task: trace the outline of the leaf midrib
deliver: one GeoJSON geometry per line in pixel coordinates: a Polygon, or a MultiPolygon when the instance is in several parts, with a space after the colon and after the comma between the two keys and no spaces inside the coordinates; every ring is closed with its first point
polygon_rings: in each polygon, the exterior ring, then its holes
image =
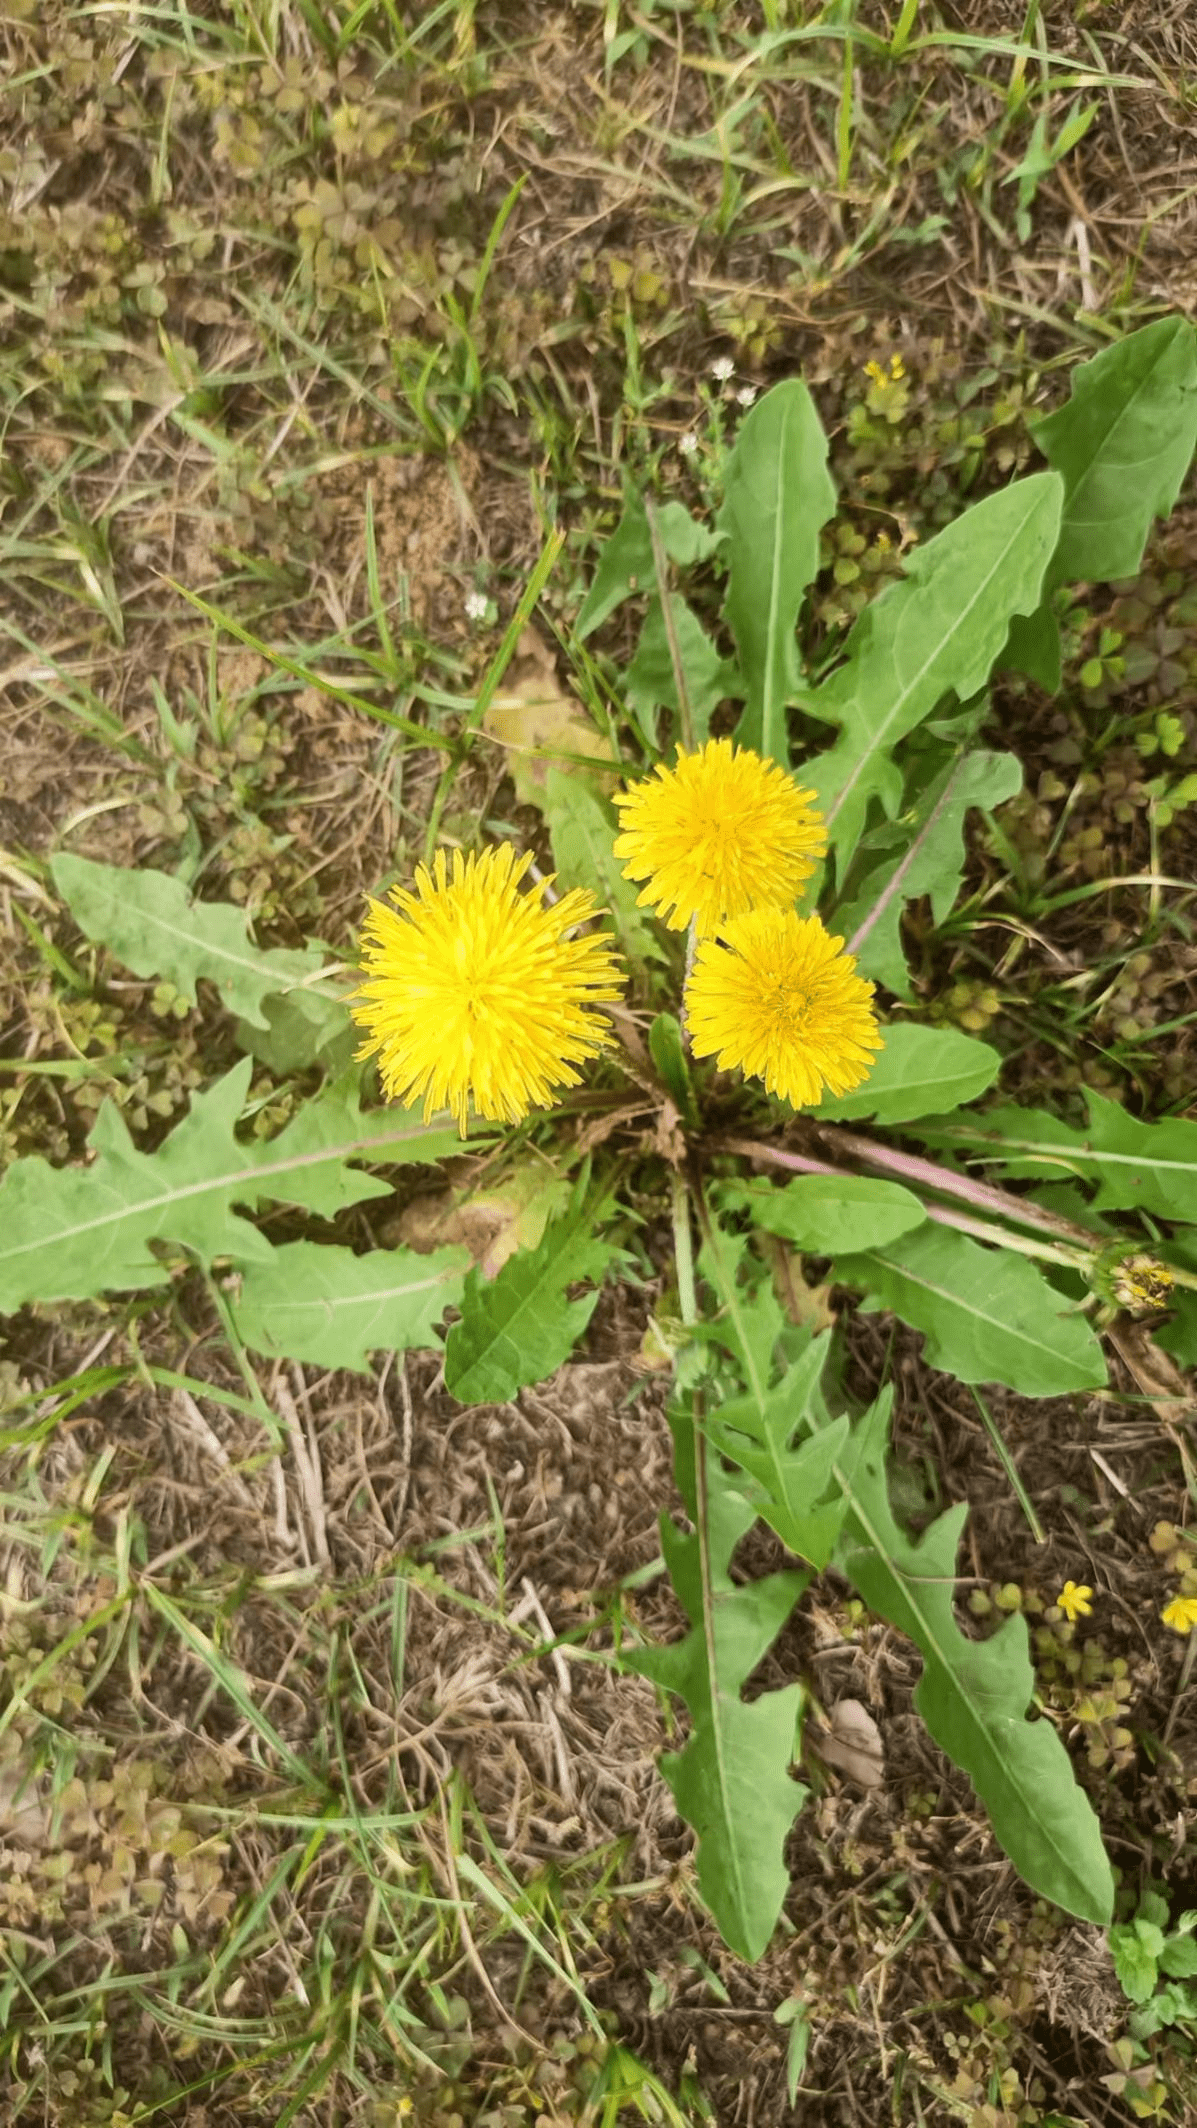
{"type": "MultiPolygon", "coordinates": [[[[251,1292],[252,1305],[265,1317],[268,1312],[287,1311],[293,1315],[303,1312],[319,1312],[322,1317],[334,1315],[340,1310],[366,1308],[435,1289],[443,1283],[447,1270],[455,1275],[459,1266],[442,1266],[440,1271],[409,1283],[380,1289],[372,1289],[356,1294],[324,1295],[291,1299],[284,1296],[265,1298],[255,1292],[251,1292]]],[[[266,1264],[262,1269],[267,1276],[274,1267],[266,1264]]],[[[370,1260],[368,1255],[354,1259],[359,1262],[370,1260]]]]}
{"type": "Polygon", "coordinates": [[[1074,1147],[1049,1141],[1031,1141],[1000,1138],[993,1134],[978,1134],[977,1139],[964,1132],[944,1132],[945,1136],[957,1138],[964,1145],[983,1143],[994,1146],[993,1161],[1001,1161],[1010,1150],[1038,1157],[1052,1164],[1071,1161],[1130,1166],[1153,1171],[1165,1170],[1187,1176],[1197,1174],[1197,1160],[1177,1161],[1146,1152],[1137,1155],[1084,1147],[1074,1147]]]}
{"type": "MultiPolygon", "coordinates": [[[[777,645],[780,581],[786,494],[785,477],[779,477],[776,484],[776,503],[774,507],[770,589],[767,624],[765,669],[762,682],[762,755],[784,761],[787,749],[783,746],[779,753],[773,741],[772,725],[777,706],[777,645]]],[[[785,467],[791,421],[798,401],[792,400],[785,412],[781,430],[778,466],[785,467]]]]}

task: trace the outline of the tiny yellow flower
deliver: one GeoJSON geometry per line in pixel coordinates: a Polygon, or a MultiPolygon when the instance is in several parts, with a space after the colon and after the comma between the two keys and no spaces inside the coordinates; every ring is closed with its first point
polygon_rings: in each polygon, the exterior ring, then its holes
{"type": "Polygon", "coordinates": [[[1065,1583],[1056,1600],[1059,1607],[1064,1613],[1070,1623],[1075,1623],[1077,1619],[1090,1616],[1092,1612],[1092,1599],[1094,1592],[1090,1586],[1076,1583],[1070,1579],[1065,1583]]]}
{"type": "Polygon", "coordinates": [[[1177,1595],[1165,1606],[1161,1614],[1162,1623],[1186,1638],[1197,1625],[1197,1596],[1187,1596],[1177,1595]]]}
{"type": "Polygon", "coordinates": [[[411,1106],[422,1098],[426,1122],[434,1110],[448,1107],[464,1137],[470,1097],[478,1116],[517,1124],[534,1107],[553,1106],[556,1089],[578,1083],[576,1064],[594,1056],[608,1038],[608,1020],[592,1008],[621,994],[620,974],[609,937],[595,931],[573,939],[568,934],[595,914],[592,894],[578,888],[545,905],[546,879],[524,894],[517,887],[533,859],[504,845],[465,857],[454,850],[451,877],[444,850],[436,851],[433,871],[417,867],[414,892],[391,888],[396,910],[372,900],[363,933],[363,981],[350,1012],[368,1037],[358,1056],[377,1055],[385,1096],[411,1106]]]}
{"type": "Polygon", "coordinates": [[[698,938],[712,936],[724,920],[763,906],[791,904],[826,846],[821,818],[812,808],[814,792],[800,789],[779,765],[722,739],[709,742],[693,754],[680,749],[675,768],[658,764],[654,772],[615,796],[623,827],[613,846],[628,879],[646,882],[637,905],[653,907],[671,929],[682,930],[693,920],[698,938]]]}
{"type": "Polygon", "coordinates": [[[843,951],[843,938],[831,937],[818,917],[802,918],[792,909],[764,908],[724,923],[718,940],[701,941],[685,994],[685,1015],[695,1056],[716,1054],[720,1069],[738,1068],[763,1080],[768,1090],[796,1107],[818,1103],[825,1089],[838,1096],[864,1081],[883,1042],[873,1009],[873,985],[856,975],[854,958],[843,951]]]}
{"type": "Polygon", "coordinates": [[[905,374],[904,361],[900,354],[896,353],[890,359],[890,377],[892,381],[898,381],[904,378],[905,374]]]}

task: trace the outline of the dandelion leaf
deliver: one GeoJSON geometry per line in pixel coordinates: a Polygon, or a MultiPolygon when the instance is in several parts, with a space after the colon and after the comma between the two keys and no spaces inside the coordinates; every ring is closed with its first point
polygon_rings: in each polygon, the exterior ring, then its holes
{"type": "Polygon", "coordinates": [[[835,488],[827,468],[828,442],[807,387],[797,378],[775,385],[742,421],[728,463],[718,528],[725,537],[729,575],[724,614],[736,641],[747,702],[736,732],[740,743],[787,766],[790,759],[785,710],[801,691],[796,626],[803,599],[819,568],[819,534],[835,509],[835,488]]]}
{"type": "Polygon", "coordinates": [[[866,605],[847,639],[844,663],[820,686],[802,695],[802,707],[840,729],[840,737],[829,751],[803,764],[803,778],[818,791],[841,878],[861,836],[871,801],[876,798],[891,819],[899,809],[904,779],[892,753],[902,739],[929,715],[950,691],[963,701],[980,691],[1003,647],[1012,613],[1034,611],[1059,530],[1063,482],[1051,471],[1020,480],[977,503],[908,558],[906,575],[866,605]]]}
{"type": "MultiPolygon", "coordinates": [[[[595,631],[627,598],[656,589],[656,576],[651,533],[644,503],[639,495],[629,494],[619,523],[604,544],[595,577],[575,623],[575,634],[580,641],[595,631]]],[[[719,544],[719,536],[695,520],[682,504],[673,500],[658,508],[656,522],[667,557],[684,568],[709,559],[719,544]]]]}
{"type": "Polygon", "coordinates": [[[346,1248],[302,1241],[274,1249],[267,1261],[248,1266],[233,1311],[242,1338],[257,1352],[366,1373],[371,1352],[382,1348],[393,1351],[440,1346],[436,1328],[446,1308],[459,1302],[470,1255],[464,1247],[445,1247],[426,1255],[403,1249],[377,1249],[360,1256],[346,1248]]]}
{"type": "Polygon", "coordinates": [[[1100,1342],[1089,1323],[1028,1259],[989,1248],[931,1221],[865,1253],[836,1257],[833,1280],[865,1292],[869,1308],[885,1307],[924,1335],[926,1361],[968,1383],[997,1382],[1034,1398],[1102,1387],[1108,1378],[1100,1342]]]}
{"type": "Polygon", "coordinates": [[[1061,684],[1063,664],[1063,646],[1059,623],[1051,604],[1045,600],[1031,616],[1013,615],[1005,648],[998,662],[1002,668],[1024,673],[1049,695],[1057,694],[1061,684]]]}
{"type": "Polygon", "coordinates": [[[654,1067],[675,1105],[685,1128],[697,1133],[701,1127],[685,1039],[680,1021],[673,1013],[661,1012],[654,1017],[649,1030],[649,1051],[654,1067]]]}
{"type": "MultiPolygon", "coordinates": [[[[738,669],[734,661],[723,658],[686,601],[678,593],[670,596],[671,625],[688,701],[693,741],[700,746],[708,739],[712,714],[724,700],[742,694],[738,669]]],[[[624,677],[627,698],[651,747],[657,748],[656,711],[662,706],[678,718],[681,707],[672,652],[661,600],[654,597],[643,623],[635,655],[624,677]]]]}
{"type": "MultiPolygon", "coordinates": [[[[771,1280],[762,1271],[747,1238],[711,1221],[699,1259],[700,1276],[714,1287],[722,1304],[719,1316],[700,1333],[735,1356],[749,1393],[721,1402],[703,1423],[707,1438],[740,1467],[750,1482],[740,1487],[745,1497],[795,1554],[821,1568],[826,1562],[842,1517],[838,1498],[826,1499],[834,1455],[847,1428],[832,1423],[820,1387],[828,1347],[785,1319],[771,1280]],[[812,1436],[797,1444],[799,1431],[812,1436]]],[[[720,1191],[721,1205],[739,1203],[740,1191],[735,1184],[720,1191]]]]}
{"type": "Polygon", "coordinates": [[[1081,1919],[1104,1926],[1113,1910],[1113,1882],[1095,1814],[1075,1778],[1067,1750],[1048,1719],[1027,1720],[1035,1685],[1024,1618],[1015,1613],[988,1640],[974,1641],[962,1632],[953,1610],[956,1557],[967,1508],[961,1504],[940,1517],[914,1542],[897,1525],[890,1506],[884,1466],[892,1392],[888,1387],[858,1422],[838,1469],[847,1500],[847,1516],[835,1560],[869,1608],[916,1643],[925,1664],[914,1702],[932,1737],[969,1778],[987,1809],[996,1837],[1020,1875],[1036,1892],[1081,1919]]]}
{"type": "Polygon", "coordinates": [[[848,1418],[832,1419],[822,1396],[821,1381],[829,1350],[825,1335],[813,1341],[760,1403],[752,1396],[729,1399],[719,1405],[703,1423],[707,1438],[720,1454],[734,1462],[749,1482],[735,1481],[750,1507],[767,1522],[790,1550],[820,1571],[828,1564],[843,1522],[845,1503],[834,1469],[850,1434],[848,1418]]]}
{"type": "Polygon", "coordinates": [[[309,981],[322,970],[323,956],[316,947],[295,951],[259,948],[251,942],[245,911],[231,903],[204,903],[192,898],[180,879],[160,871],[114,867],[62,852],[51,860],[52,876],[81,930],[140,976],[165,978],[193,1006],[200,977],[213,983],[226,1009],[259,1030],[269,1028],[264,1002],[309,981]]]}
{"type": "Polygon", "coordinates": [[[669,501],[657,509],[657,524],[668,559],[682,568],[708,561],[721,545],[721,535],[695,519],[681,502],[669,501]]]}
{"type": "Polygon", "coordinates": [[[297,986],[283,993],[262,998],[263,1028],[239,1018],[234,1031],[238,1047],[258,1059],[280,1078],[318,1066],[332,1077],[349,1069],[360,1038],[342,999],[311,987],[297,986]]]}
{"type": "Polygon", "coordinates": [[[930,900],[934,922],[943,923],[955,903],[964,871],[964,817],[972,807],[988,812],[1016,794],[1022,785],[1022,766],[1014,755],[980,750],[955,758],[933,778],[893,825],[879,832],[889,852],[865,872],[850,902],[836,906],[834,927],[851,939],[862,924],[870,926],[855,953],[858,973],[881,983],[896,996],[912,1002],[913,994],[901,940],[900,918],[906,903],[925,894],[930,900]]]}
{"type": "Polygon", "coordinates": [[[1088,1087],[1085,1094],[1089,1113],[1087,1130],[1077,1133],[1073,1153],[1077,1173],[1093,1176],[1099,1184],[1092,1208],[1099,1212],[1137,1208],[1167,1219],[1197,1223],[1197,1123],[1178,1118],[1146,1123],[1130,1116],[1120,1104],[1088,1087]]]}
{"type": "Polygon", "coordinates": [[[1116,581],[1137,574],[1154,518],[1165,518],[1174,507],[1197,446],[1197,331],[1189,320],[1176,316],[1159,319],[1105,349],[1072,371],[1069,401],[1034,427],[1034,442],[1066,484],[1059,540],[1051,570],[1051,581],[1116,581]]]}
{"type": "Polygon", "coordinates": [[[823,1256],[878,1247],[926,1221],[924,1205],[914,1192],[897,1183],[874,1177],[838,1173],[797,1176],[780,1187],[762,1178],[723,1190],[722,1202],[730,1208],[748,1213],[755,1225],[811,1254],[823,1256]]]}
{"type": "MultiPolygon", "coordinates": [[[[391,1194],[391,1184],[348,1163],[371,1161],[383,1165],[431,1164],[460,1155],[463,1145],[456,1127],[442,1119],[427,1126],[411,1111],[395,1105],[363,1111],[358,1075],[351,1073],[307,1103],[277,1137],[254,1147],[253,1172],[257,1197],[292,1204],[329,1218],[350,1205],[391,1194]]],[[[470,1137],[471,1147],[487,1141],[482,1137],[470,1137]]]]}
{"type": "Polygon", "coordinates": [[[978,1098],[993,1082],[1002,1066],[999,1052],[980,1041],[951,1028],[934,1028],[900,1022],[882,1027],[885,1046],[875,1059],[866,1082],[845,1096],[825,1098],[819,1105],[818,1118],[846,1122],[868,1117],[891,1126],[926,1116],[943,1114],[978,1098]]]}
{"type": "MultiPolygon", "coordinates": [[[[691,1714],[692,1732],[682,1751],[664,1755],[660,1764],[681,1815],[696,1833],[698,1885],[727,1943],[738,1956],[752,1963],[766,1950],[789,1888],[783,1843],[808,1792],[788,1772],[796,1753],[802,1691],[797,1684],[744,1701],[743,1686],[789,1618],[809,1578],[795,1569],[778,1572],[746,1585],[732,1583],[730,1568],[734,1548],[756,1519],[756,1512],[722,1472],[717,1454],[700,1444],[703,1466],[692,1465],[692,1481],[688,1486],[679,1442],[678,1475],[696,1533],[686,1536],[664,1515],[660,1531],[667,1568],[691,1626],[684,1639],[666,1648],[642,1648],[623,1658],[626,1666],[681,1697],[691,1714]]],[[[678,1428],[690,1423],[679,1414],[678,1428]]]]}
{"type": "Polygon", "coordinates": [[[1072,581],[1109,582],[1137,575],[1154,519],[1166,517],[1174,506],[1197,444],[1197,333],[1188,319],[1161,318],[1111,345],[1073,370],[1069,401],[1034,427],[1034,440],[1065,483],[1059,539],[1044,583],[1044,601],[1031,616],[1014,618],[1001,664],[1028,674],[1050,694],[1057,693],[1061,682],[1062,650],[1059,625],[1047,596],[1055,586],[1072,581]]]}
{"type": "Polygon", "coordinates": [[[594,579],[575,622],[575,634],[580,641],[593,632],[629,597],[652,588],[654,580],[652,541],[644,504],[639,495],[629,493],[619,523],[603,545],[594,579]]]}
{"type": "Polygon", "coordinates": [[[584,1204],[580,1182],[565,1214],[550,1223],[536,1249],[516,1252],[489,1283],[477,1267],[468,1274],[462,1298],[460,1320],[451,1327],[446,1341],[445,1380],[448,1391],[463,1404],[506,1403],[520,1387],[542,1381],[563,1363],[584,1332],[598,1299],[597,1285],[618,1252],[592,1230],[600,1214],[584,1204]],[[567,1290],[572,1284],[596,1283],[596,1291],[570,1299],[567,1290]]]}
{"type": "Polygon", "coordinates": [[[244,1181],[252,1159],[248,1148],[237,1146],[232,1131],[243,1107],[251,1066],[247,1059],[208,1091],[194,1096],[188,1114],[152,1156],[135,1148],[118,1108],[110,1101],[99,1112],[89,1140],[93,1161],[89,1167],[56,1170],[38,1156],[13,1163],[0,1190],[0,1312],[9,1312],[30,1300],[84,1299],[109,1291],[149,1287],[167,1282],[167,1270],[150,1249],[151,1240],[168,1241],[194,1248],[207,1262],[219,1254],[247,1262],[270,1254],[268,1240],[231,1208],[234,1195],[244,1196],[244,1181]]]}
{"type": "Polygon", "coordinates": [[[974,1118],[932,1119],[923,1130],[928,1139],[971,1161],[984,1160],[1005,1176],[1054,1179],[1071,1174],[1097,1188],[1091,1208],[1099,1212],[1137,1208],[1159,1217],[1197,1225],[1197,1123],[1176,1117],[1147,1123],[1130,1116],[1120,1105],[1090,1088],[1085,1090],[1089,1116],[1087,1128],[1075,1127],[1046,1111],[1009,1106],[989,1110],[974,1118]]]}
{"type": "Polygon", "coordinates": [[[460,1148],[456,1132],[444,1126],[426,1130],[400,1110],[362,1113],[355,1085],[331,1086],[271,1140],[239,1140],[234,1133],[248,1093],[252,1062],[246,1057],[209,1090],[194,1097],[188,1112],[153,1154],[135,1148],[116,1104],[104,1104],[90,1136],[91,1165],[56,1170],[38,1156],[14,1162],[0,1186],[0,1314],[31,1300],[91,1299],[103,1293],[161,1285],[168,1274],[150,1243],[174,1244],[208,1263],[219,1257],[247,1264],[271,1259],[271,1244],[234,1206],[253,1209],[263,1200],[286,1203],[327,1216],[348,1205],[389,1193],[390,1185],[350,1164],[371,1159],[391,1166],[406,1160],[433,1161],[460,1148]]]}
{"type": "Polygon", "coordinates": [[[1153,1332],[1155,1342],[1183,1368],[1197,1370],[1197,1293],[1190,1289],[1177,1289],[1171,1298],[1169,1319],[1163,1327],[1153,1332]]]}
{"type": "Polygon", "coordinates": [[[696,1334],[727,1350],[735,1359],[754,1400],[763,1409],[787,1327],[786,1318],[771,1282],[751,1249],[748,1237],[726,1228],[711,1220],[699,1254],[698,1267],[701,1278],[715,1290],[721,1304],[719,1315],[709,1323],[697,1326],[696,1334]]]}

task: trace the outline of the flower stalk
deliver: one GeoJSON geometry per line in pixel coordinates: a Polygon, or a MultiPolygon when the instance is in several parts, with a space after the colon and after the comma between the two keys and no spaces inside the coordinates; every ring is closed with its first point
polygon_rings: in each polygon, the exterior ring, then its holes
{"type": "Polygon", "coordinates": [[[929,1219],[1021,1255],[1073,1269],[1112,1302],[1135,1313],[1164,1306],[1172,1284],[1197,1289],[1197,1274],[1178,1266],[1161,1264],[1130,1243],[1112,1248],[1089,1230],[1001,1189],[831,1125],[813,1125],[820,1143],[848,1155],[854,1164],[851,1168],[810,1155],[794,1153],[761,1141],[728,1136],[711,1141],[710,1150],[734,1154],[799,1174],[840,1175],[868,1165],[917,1188],[919,1195],[931,1188],[970,1207],[968,1211],[922,1199],[929,1219]],[[995,1214],[1014,1223],[1039,1228],[1041,1239],[1015,1233],[982,1214],[995,1214]]]}
{"type": "Polygon", "coordinates": [[[943,1167],[923,1157],[905,1153],[839,1127],[815,1122],[814,1127],[819,1138],[829,1138],[849,1157],[917,1187],[934,1189],[945,1195],[953,1196],[977,1208],[1074,1242],[1090,1251],[1095,1243],[1092,1233],[1078,1224],[996,1186],[943,1167]]]}
{"type": "MultiPolygon", "coordinates": [[[[1059,1263],[1086,1275],[1094,1256],[1091,1237],[1086,1237],[1090,1244],[1086,1251],[1066,1241],[1034,1240],[948,1206],[923,1201],[927,1216],[934,1221],[1027,1256],[1059,1263]]],[[[717,1139],[711,1149],[750,1158],[799,1174],[843,1175],[847,1170],[830,1162],[790,1152],[758,1141],[729,1138],[717,1139]]],[[[993,1197],[1002,1197],[1005,1193],[993,1191],[993,1197]]]]}

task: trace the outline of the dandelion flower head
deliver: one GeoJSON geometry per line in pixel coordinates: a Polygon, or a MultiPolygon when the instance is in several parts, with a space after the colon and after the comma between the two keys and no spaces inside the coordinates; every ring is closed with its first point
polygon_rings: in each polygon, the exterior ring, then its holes
{"type": "Polygon", "coordinates": [[[1165,1307],[1170,1299],[1174,1282],[1173,1274],[1168,1266],[1144,1253],[1137,1253],[1123,1259],[1116,1267],[1112,1281],[1112,1297],[1131,1314],[1142,1314],[1165,1307]]]}
{"type": "Polygon", "coordinates": [[[1197,1625],[1197,1596],[1176,1595],[1162,1610],[1161,1617],[1164,1624],[1182,1636],[1188,1636],[1197,1625]]]}
{"type": "Polygon", "coordinates": [[[658,764],[654,772],[615,796],[622,829],[613,846],[628,879],[645,882],[637,901],[659,913],[671,929],[684,929],[693,919],[699,939],[713,935],[724,922],[766,905],[792,903],[825,848],[825,834],[810,791],[800,789],[781,766],[719,738],[692,754],[680,749],[675,767],[658,764]]]}
{"type": "Polygon", "coordinates": [[[377,1056],[385,1095],[411,1106],[422,1098],[426,1122],[435,1109],[448,1107],[464,1137],[470,1098],[478,1116],[517,1123],[534,1107],[552,1106],[558,1089],[578,1083],[576,1065],[594,1056],[607,1040],[608,1021],[594,1006],[621,995],[620,974],[609,938],[598,932],[568,936],[595,913],[593,898],[587,890],[572,890],[553,903],[543,899],[551,879],[523,893],[518,886],[533,859],[504,845],[474,854],[436,852],[432,870],[417,867],[414,892],[392,887],[393,908],[372,900],[363,933],[363,979],[350,1011],[367,1036],[358,1056],[377,1056]]]}
{"type": "Polygon", "coordinates": [[[854,958],[843,951],[843,938],[831,937],[818,917],[801,918],[793,909],[762,908],[724,923],[719,939],[700,942],[685,995],[686,1019],[695,1056],[716,1055],[720,1069],[738,1068],[762,1080],[769,1091],[797,1107],[816,1104],[826,1091],[838,1097],[864,1081],[883,1042],[873,1008],[873,985],[856,975],[854,958]]]}
{"type": "Polygon", "coordinates": [[[1094,1592],[1091,1586],[1076,1583],[1069,1578],[1065,1583],[1057,1598],[1057,1604],[1070,1623],[1075,1623],[1077,1619],[1090,1616],[1092,1612],[1092,1599],[1094,1592]]]}

